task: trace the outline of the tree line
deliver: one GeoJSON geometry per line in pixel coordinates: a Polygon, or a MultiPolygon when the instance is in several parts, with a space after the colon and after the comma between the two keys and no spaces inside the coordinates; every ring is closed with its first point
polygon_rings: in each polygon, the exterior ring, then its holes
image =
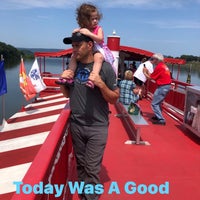
{"type": "Polygon", "coordinates": [[[26,49],[21,50],[16,48],[13,46],[9,44],[3,43],[5,42],[0,42],[0,55],[3,55],[4,61],[5,59],[5,64],[17,63],[20,62],[21,56],[26,59],[33,58],[34,58],[34,56],[33,52],[30,51],[26,49]]]}
{"type": "MultiPolygon", "coordinates": [[[[33,52],[28,49],[20,49],[13,46],[9,44],[3,43],[5,42],[0,42],[0,55],[3,55],[6,65],[8,63],[16,63],[20,62],[20,60],[21,56],[26,59],[33,59],[34,57],[34,56],[33,52]]],[[[184,59],[187,61],[185,62],[190,62],[194,61],[196,62],[200,62],[200,57],[191,55],[182,55],[179,57],[175,57],[178,58],[184,59]]],[[[171,56],[166,56],[169,57],[174,58],[171,56]]]]}
{"type": "Polygon", "coordinates": [[[181,55],[181,57],[179,58],[184,59],[188,62],[193,62],[191,61],[200,62],[200,56],[186,55],[181,55]]]}

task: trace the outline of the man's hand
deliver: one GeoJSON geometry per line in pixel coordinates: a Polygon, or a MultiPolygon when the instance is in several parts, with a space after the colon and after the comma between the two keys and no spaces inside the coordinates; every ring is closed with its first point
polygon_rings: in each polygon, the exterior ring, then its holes
{"type": "Polygon", "coordinates": [[[112,104],[116,103],[116,102],[119,97],[119,90],[118,88],[113,91],[114,90],[110,90],[101,78],[101,76],[100,75],[93,72],[91,72],[89,77],[89,81],[90,79],[94,84],[95,86],[99,87],[100,90],[103,96],[106,101],[112,104]]]}
{"type": "Polygon", "coordinates": [[[68,69],[64,71],[63,72],[61,75],[62,78],[72,79],[74,76],[74,72],[72,70],[68,69]]]}
{"type": "Polygon", "coordinates": [[[100,89],[104,83],[101,78],[99,74],[92,72],[91,71],[89,78],[89,80],[93,82],[95,86],[99,87],[100,89]]]}

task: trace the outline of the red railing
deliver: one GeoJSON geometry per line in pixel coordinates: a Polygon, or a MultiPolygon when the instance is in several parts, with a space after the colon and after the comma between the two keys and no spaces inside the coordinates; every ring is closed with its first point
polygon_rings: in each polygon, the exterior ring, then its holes
{"type": "Polygon", "coordinates": [[[13,195],[12,200],[46,200],[46,199],[50,200],[59,199],[57,200],[66,199],[70,200],[72,198],[68,190],[66,182],[72,179],[72,172],[74,168],[74,162],[75,164],[74,158],[71,138],[69,132],[69,125],[68,120],[70,112],[69,108],[64,108],[59,117],[48,136],[31,165],[28,171],[22,181],[23,185],[21,185],[21,190],[13,195]],[[54,185],[58,185],[58,187],[63,186],[62,192],[59,196],[55,198],[55,189],[52,194],[47,194],[51,192],[50,187],[45,192],[45,187],[47,188],[47,184],[54,185]],[[38,189],[29,193],[30,188],[26,187],[23,191],[23,186],[27,184],[38,189]],[[42,184],[43,186],[42,190],[39,189],[42,184]]]}
{"type": "Polygon", "coordinates": [[[58,85],[54,82],[59,79],[58,78],[60,77],[60,74],[53,74],[49,72],[44,72],[41,74],[44,82],[47,87],[48,92],[49,91],[53,91],[51,92],[59,91],[60,93],[60,89],[59,85],[58,85]]]}

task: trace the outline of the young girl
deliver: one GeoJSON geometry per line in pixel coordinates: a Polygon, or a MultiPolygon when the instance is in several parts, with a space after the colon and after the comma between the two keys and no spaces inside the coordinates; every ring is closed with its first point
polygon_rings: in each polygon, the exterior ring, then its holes
{"type": "MultiPolygon", "coordinates": [[[[85,3],[76,9],[76,13],[77,15],[76,19],[80,27],[80,28],[74,30],[73,32],[79,32],[93,39],[95,43],[94,52],[94,58],[93,73],[99,74],[99,73],[101,69],[102,63],[104,60],[108,62],[112,65],[114,61],[114,58],[111,52],[108,48],[104,43],[104,36],[103,32],[102,27],[98,25],[99,20],[103,17],[102,16],[94,5],[90,4],[85,4],[85,3]]],[[[57,83],[60,84],[71,84],[73,83],[73,79],[74,73],[76,69],[76,60],[74,55],[72,55],[69,65],[69,69],[65,71],[66,78],[60,78],[57,83]]],[[[90,81],[90,76],[86,85],[92,88],[94,87],[94,83],[90,81]]]]}
{"type": "Polygon", "coordinates": [[[119,101],[124,104],[126,105],[130,105],[130,103],[137,103],[140,97],[141,93],[141,89],[138,87],[136,85],[133,81],[133,72],[130,70],[126,70],[124,76],[124,80],[122,80],[119,84],[120,92],[120,96],[119,101]]]}

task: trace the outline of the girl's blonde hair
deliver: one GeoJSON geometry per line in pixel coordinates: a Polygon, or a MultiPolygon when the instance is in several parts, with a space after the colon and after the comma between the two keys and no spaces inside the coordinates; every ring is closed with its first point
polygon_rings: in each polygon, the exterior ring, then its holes
{"type": "Polygon", "coordinates": [[[89,4],[83,3],[85,4],[81,4],[81,6],[76,9],[76,13],[77,17],[76,18],[77,22],[81,28],[85,28],[90,27],[90,22],[91,24],[90,19],[91,15],[93,12],[97,12],[97,16],[99,21],[102,17],[102,14],[98,11],[97,7],[91,4],[89,4]]]}
{"type": "Polygon", "coordinates": [[[127,70],[126,72],[125,70],[125,74],[124,78],[127,80],[133,80],[133,72],[131,70],[127,70]]]}

